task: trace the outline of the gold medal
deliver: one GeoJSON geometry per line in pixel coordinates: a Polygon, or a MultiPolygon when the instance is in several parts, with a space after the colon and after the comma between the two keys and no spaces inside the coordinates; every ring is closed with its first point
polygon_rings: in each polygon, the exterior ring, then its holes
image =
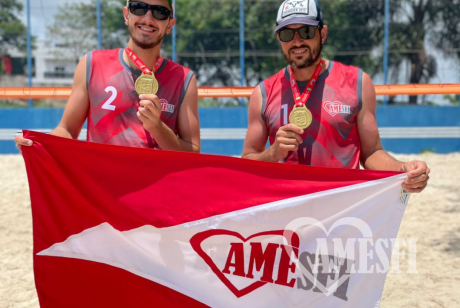
{"type": "Polygon", "coordinates": [[[289,116],[289,122],[304,129],[310,126],[310,125],[312,121],[312,116],[311,112],[307,109],[305,105],[303,105],[300,107],[294,106],[289,116]]]}
{"type": "Polygon", "coordinates": [[[158,90],[159,86],[158,82],[154,75],[146,74],[143,73],[136,81],[135,84],[135,89],[136,91],[139,95],[144,94],[156,94],[158,90]]]}

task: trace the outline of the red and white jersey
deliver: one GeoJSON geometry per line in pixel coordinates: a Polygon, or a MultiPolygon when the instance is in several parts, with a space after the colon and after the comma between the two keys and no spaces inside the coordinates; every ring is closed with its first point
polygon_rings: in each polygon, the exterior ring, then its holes
{"type": "MultiPolygon", "coordinates": [[[[139,99],[134,87],[135,80],[141,75],[141,71],[130,68],[123,58],[123,49],[94,51],[87,54],[87,75],[86,79],[90,103],[88,121],[87,140],[93,142],[136,147],[154,148],[159,149],[158,145],[152,137],[143,127],[142,122],[138,119],[136,114],[139,107],[139,99]]],[[[179,110],[193,74],[190,70],[165,58],[155,74],[159,84],[159,89],[156,95],[160,98],[163,108],[161,119],[170,129],[177,133],[177,123],[179,110]]]]}
{"type": "MultiPolygon", "coordinates": [[[[304,130],[303,141],[298,150],[290,153],[282,162],[294,164],[347,168],[359,168],[360,142],[356,123],[358,113],[361,109],[362,99],[362,72],[358,67],[347,66],[337,62],[330,61],[328,69],[319,77],[310,97],[305,106],[311,111],[313,119],[311,125],[304,130]]],[[[278,129],[282,126],[289,124],[289,115],[295,104],[291,87],[289,71],[287,67],[260,84],[263,99],[261,115],[268,129],[270,145],[274,143],[278,129]]],[[[300,92],[302,93],[309,82],[297,82],[300,92]]]]}

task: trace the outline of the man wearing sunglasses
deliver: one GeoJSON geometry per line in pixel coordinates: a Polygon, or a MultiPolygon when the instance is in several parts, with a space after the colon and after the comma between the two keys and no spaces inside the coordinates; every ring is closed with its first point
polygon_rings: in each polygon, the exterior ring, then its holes
{"type": "MultiPolygon", "coordinates": [[[[161,44],[165,35],[169,34],[176,21],[173,15],[172,0],[158,0],[132,1],[128,0],[123,10],[124,19],[130,33],[130,38],[126,48],[111,50],[93,51],[84,56],[78,65],[75,74],[72,92],[59,125],[50,134],[77,139],[84,123],[88,117],[88,126],[87,141],[137,147],[194,152],[200,152],[200,145],[198,111],[198,97],[196,79],[190,70],[167,59],[162,58],[160,54],[161,44]],[[152,85],[147,92],[143,92],[145,87],[138,87],[136,82],[141,75],[149,77],[152,85]],[[158,83],[154,86],[152,71],[158,83]]],[[[32,145],[32,141],[24,139],[22,135],[18,135],[15,140],[18,148],[32,145]]]]}
{"type": "Polygon", "coordinates": [[[275,31],[288,64],[286,68],[259,84],[254,91],[249,102],[249,124],[242,156],[249,159],[316,166],[347,168],[359,168],[360,164],[366,169],[399,171],[408,172],[408,177],[401,186],[409,192],[420,192],[426,187],[430,171],[425,162],[417,161],[403,163],[396,160],[383,150],[375,117],[376,101],[375,89],[370,77],[358,68],[344,65],[338,62],[323,59],[321,55],[322,46],[326,41],[328,29],[323,23],[320,10],[314,0],[287,0],[282,3],[278,12],[275,31]],[[267,138],[270,142],[270,147],[266,148],[267,138]]]}

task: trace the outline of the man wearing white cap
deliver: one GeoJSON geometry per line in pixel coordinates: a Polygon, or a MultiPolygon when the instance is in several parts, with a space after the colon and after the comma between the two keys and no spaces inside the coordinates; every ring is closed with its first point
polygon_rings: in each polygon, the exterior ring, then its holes
{"type": "Polygon", "coordinates": [[[347,66],[338,62],[323,59],[321,55],[322,46],[326,41],[328,29],[323,23],[320,9],[314,0],[287,0],[282,3],[278,12],[275,31],[280,42],[283,53],[289,65],[257,86],[252,95],[249,104],[249,124],[242,156],[249,159],[316,166],[359,169],[360,164],[366,169],[399,171],[408,172],[408,177],[402,185],[408,192],[420,192],[426,187],[430,170],[424,161],[399,162],[382,149],[375,116],[376,102],[375,90],[371,78],[357,67],[347,66]],[[266,149],[267,138],[270,142],[270,147],[266,149]]]}

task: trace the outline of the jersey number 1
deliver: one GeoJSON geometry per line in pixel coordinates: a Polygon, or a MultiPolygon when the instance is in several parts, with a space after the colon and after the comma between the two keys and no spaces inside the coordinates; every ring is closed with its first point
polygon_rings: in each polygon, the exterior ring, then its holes
{"type": "Polygon", "coordinates": [[[288,123],[288,105],[286,104],[285,104],[281,105],[281,106],[283,117],[283,121],[282,126],[287,125],[288,123]]]}

